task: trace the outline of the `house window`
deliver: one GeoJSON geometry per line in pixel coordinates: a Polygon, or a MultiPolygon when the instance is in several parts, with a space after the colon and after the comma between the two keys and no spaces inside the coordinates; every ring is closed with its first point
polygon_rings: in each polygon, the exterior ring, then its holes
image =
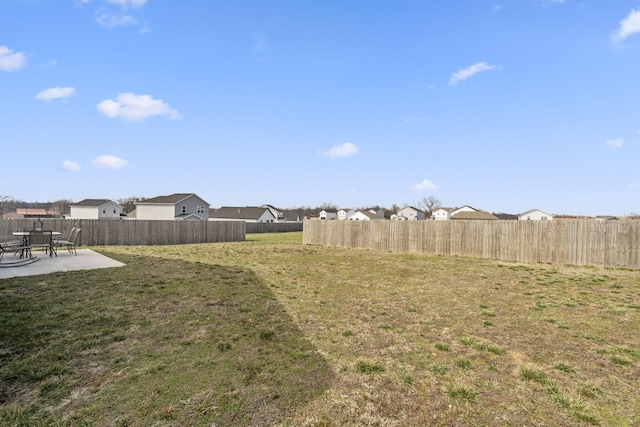
{"type": "Polygon", "coordinates": [[[204,206],[197,206],[197,213],[202,214],[206,211],[205,210],[204,206]]]}
{"type": "Polygon", "coordinates": [[[102,213],[105,214],[106,214],[106,208],[103,208],[102,213]]]}
{"type": "Polygon", "coordinates": [[[113,212],[115,215],[117,211],[116,212],[116,208],[115,209],[114,207],[113,212]]]}
{"type": "Polygon", "coordinates": [[[187,210],[185,205],[183,205],[182,208],[182,214],[186,214],[187,210]]]}

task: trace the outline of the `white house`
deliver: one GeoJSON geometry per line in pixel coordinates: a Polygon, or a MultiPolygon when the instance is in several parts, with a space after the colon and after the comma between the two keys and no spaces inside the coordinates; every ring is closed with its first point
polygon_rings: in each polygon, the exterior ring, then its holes
{"type": "Polygon", "coordinates": [[[320,220],[333,220],[337,219],[337,211],[333,210],[323,210],[319,212],[319,216],[320,220]]]}
{"type": "Polygon", "coordinates": [[[424,220],[426,215],[425,212],[412,206],[405,206],[396,213],[392,218],[396,220],[424,220]]]}
{"type": "Polygon", "coordinates": [[[518,215],[518,220],[552,220],[554,216],[537,209],[533,209],[526,212],[519,214],[518,215]]]}
{"type": "Polygon", "coordinates": [[[218,209],[211,209],[209,215],[209,221],[241,221],[255,223],[271,223],[276,221],[276,218],[271,210],[266,207],[221,207],[218,209]]]}
{"type": "Polygon", "coordinates": [[[367,211],[363,211],[359,210],[352,215],[348,218],[348,220],[355,221],[359,221],[366,220],[364,221],[375,220],[384,220],[384,217],[379,215],[371,210],[367,211]]]}
{"type": "Polygon", "coordinates": [[[86,199],[70,205],[70,215],[65,218],[69,219],[118,219],[124,216],[123,207],[117,203],[107,199],[86,199]]]}
{"type": "Polygon", "coordinates": [[[354,209],[345,210],[347,209],[341,209],[337,211],[337,219],[340,220],[345,220],[350,219],[348,218],[356,212],[354,209]]]}
{"type": "Polygon", "coordinates": [[[451,215],[451,211],[455,209],[455,208],[440,207],[432,211],[432,219],[437,220],[449,220],[451,215]]]}
{"type": "Polygon", "coordinates": [[[147,220],[208,220],[209,216],[209,203],[205,201],[194,193],[178,193],[166,196],[160,196],[136,202],[136,219],[147,220]]]}
{"type": "Polygon", "coordinates": [[[465,211],[460,211],[450,217],[451,220],[498,220],[498,217],[488,212],[482,211],[473,211],[463,210],[465,211]]]}
{"type": "Polygon", "coordinates": [[[450,220],[452,216],[458,213],[463,212],[476,212],[479,210],[467,205],[457,208],[451,208],[441,207],[433,210],[432,214],[432,218],[436,220],[450,220]]]}

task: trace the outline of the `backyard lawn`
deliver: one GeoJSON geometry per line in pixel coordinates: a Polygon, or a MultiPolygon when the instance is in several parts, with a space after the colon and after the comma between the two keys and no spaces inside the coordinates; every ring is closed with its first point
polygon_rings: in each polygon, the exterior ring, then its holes
{"type": "Polygon", "coordinates": [[[250,234],[245,242],[143,247],[98,247],[93,249],[128,265],[124,267],[0,280],[0,425],[201,426],[425,426],[429,425],[640,426],[640,271],[514,263],[468,258],[406,254],[302,245],[302,233],[250,234]]]}

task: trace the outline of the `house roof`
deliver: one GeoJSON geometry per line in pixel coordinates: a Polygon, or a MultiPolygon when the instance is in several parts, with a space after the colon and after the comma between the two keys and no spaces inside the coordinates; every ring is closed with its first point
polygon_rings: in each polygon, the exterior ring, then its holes
{"type": "Polygon", "coordinates": [[[221,218],[244,219],[258,219],[266,212],[264,211],[271,213],[268,208],[260,207],[221,207],[218,209],[210,209],[209,218],[221,218]]]}
{"type": "Polygon", "coordinates": [[[45,209],[37,208],[16,208],[16,214],[21,215],[40,215],[44,216],[52,214],[52,212],[45,209]]]}
{"type": "Polygon", "coordinates": [[[451,217],[452,220],[497,220],[498,218],[494,215],[488,212],[480,211],[464,211],[456,214],[451,217]]]}
{"type": "Polygon", "coordinates": [[[296,221],[302,219],[304,219],[306,215],[303,211],[291,210],[284,210],[286,211],[282,211],[283,215],[283,218],[288,221],[296,221]]]}
{"type": "Polygon", "coordinates": [[[421,212],[422,210],[410,205],[406,206],[403,207],[397,211],[399,212],[406,209],[411,209],[417,212],[421,212]]]}
{"type": "Polygon", "coordinates": [[[494,213],[493,215],[497,217],[498,219],[503,220],[517,220],[518,218],[518,216],[514,214],[500,213],[494,213]]]}
{"type": "Polygon", "coordinates": [[[459,208],[444,207],[440,207],[432,210],[435,212],[439,210],[443,210],[447,212],[450,212],[455,210],[459,208]]]}
{"type": "Polygon", "coordinates": [[[72,204],[69,206],[77,206],[94,207],[98,207],[111,202],[116,204],[118,204],[108,199],[85,199],[77,203],[72,204]]]}
{"type": "Polygon", "coordinates": [[[175,193],[170,195],[164,196],[159,196],[151,198],[136,202],[136,204],[170,204],[174,205],[192,196],[198,197],[199,198],[208,205],[210,205],[194,193],[175,193]]]}
{"type": "Polygon", "coordinates": [[[366,216],[370,219],[383,219],[385,218],[377,214],[369,211],[363,210],[358,210],[357,213],[360,213],[366,216]]]}

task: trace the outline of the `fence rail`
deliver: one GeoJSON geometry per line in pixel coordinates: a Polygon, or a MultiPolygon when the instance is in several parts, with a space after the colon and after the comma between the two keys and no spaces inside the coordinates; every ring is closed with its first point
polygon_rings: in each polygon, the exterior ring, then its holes
{"type": "Polygon", "coordinates": [[[523,262],[598,266],[596,267],[640,269],[640,221],[554,220],[550,221],[339,221],[308,220],[304,222],[303,243],[340,247],[369,249],[398,252],[409,252],[439,255],[454,255],[523,262]]]}
{"type": "MultiPolygon", "coordinates": [[[[163,245],[241,241],[246,239],[245,222],[217,221],[125,220],[97,220],[79,219],[75,220],[57,219],[42,219],[43,224],[42,228],[61,232],[67,236],[72,227],[81,227],[80,244],[91,246],[116,245],[163,245]]],[[[0,235],[3,239],[10,237],[13,231],[25,229],[33,229],[35,219],[1,219],[0,224],[0,235]]]]}

